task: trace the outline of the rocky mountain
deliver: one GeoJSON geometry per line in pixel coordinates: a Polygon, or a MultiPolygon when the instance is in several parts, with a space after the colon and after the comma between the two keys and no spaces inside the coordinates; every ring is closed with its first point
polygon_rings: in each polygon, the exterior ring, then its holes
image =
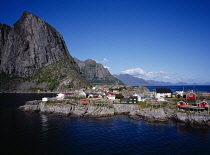
{"type": "MultiPolygon", "coordinates": [[[[139,85],[146,86],[159,86],[164,85],[162,86],[167,85],[180,85],[180,84],[181,83],[174,84],[176,83],[166,82],[160,81],[150,80],[146,80],[142,78],[135,77],[131,75],[127,74],[115,74],[114,76],[123,82],[127,85],[132,86],[141,86],[139,85]]],[[[182,85],[184,85],[184,83],[181,84],[182,85]]],[[[186,82],[185,84],[187,84],[186,82]]]]}
{"type": "Polygon", "coordinates": [[[95,60],[90,59],[83,61],[79,60],[76,58],[73,59],[77,62],[83,75],[88,82],[95,85],[98,84],[109,84],[120,85],[124,85],[124,83],[110,74],[109,70],[102,65],[103,64],[98,63],[97,64],[95,60]]]}
{"type": "Polygon", "coordinates": [[[13,91],[18,90],[23,91],[29,89],[47,89],[56,90],[67,89],[72,87],[83,86],[87,85],[87,83],[80,72],[79,66],[77,64],[69,53],[63,38],[61,34],[53,27],[40,18],[33,14],[28,12],[23,12],[21,18],[11,27],[5,24],[0,24],[0,57],[1,87],[2,91],[6,90],[13,91]]]}

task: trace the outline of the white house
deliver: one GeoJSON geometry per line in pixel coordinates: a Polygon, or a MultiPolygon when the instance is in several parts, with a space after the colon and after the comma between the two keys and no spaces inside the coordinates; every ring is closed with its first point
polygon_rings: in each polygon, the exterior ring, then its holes
{"type": "Polygon", "coordinates": [[[60,93],[58,94],[57,94],[56,98],[57,100],[61,100],[64,99],[65,95],[65,94],[60,93]]]}
{"type": "Polygon", "coordinates": [[[113,99],[114,100],[116,95],[114,93],[110,93],[105,96],[105,97],[109,99],[113,99]]]}
{"type": "Polygon", "coordinates": [[[135,94],[132,96],[136,96],[138,99],[138,101],[142,101],[143,94],[135,94]]]}
{"type": "Polygon", "coordinates": [[[176,91],[176,95],[181,95],[179,96],[183,97],[184,91],[176,91]]]}
{"type": "Polygon", "coordinates": [[[48,101],[49,99],[49,97],[44,97],[43,96],[42,101],[48,101]]]}
{"type": "Polygon", "coordinates": [[[155,98],[161,98],[168,97],[172,97],[172,91],[170,89],[166,88],[158,88],[160,89],[156,89],[155,94],[155,98]]]}

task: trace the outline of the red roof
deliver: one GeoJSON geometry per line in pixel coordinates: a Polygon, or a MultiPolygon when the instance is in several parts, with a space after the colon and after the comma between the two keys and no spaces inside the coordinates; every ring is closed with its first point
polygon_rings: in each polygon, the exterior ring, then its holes
{"type": "Polygon", "coordinates": [[[180,102],[177,102],[178,107],[184,107],[188,105],[189,104],[183,101],[178,101],[180,102]]]}
{"type": "Polygon", "coordinates": [[[68,95],[69,95],[69,93],[63,93],[61,94],[68,95]]]}
{"type": "Polygon", "coordinates": [[[197,107],[201,107],[207,109],[208,109],[208,103],[204,101],[203,101],[197,105],[199,106],[197,107]]]}

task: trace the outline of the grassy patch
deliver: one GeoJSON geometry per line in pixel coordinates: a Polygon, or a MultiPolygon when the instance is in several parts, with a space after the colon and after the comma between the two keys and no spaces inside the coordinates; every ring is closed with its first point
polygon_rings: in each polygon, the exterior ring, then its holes
{"type": "Polygon", "coordinates": [[[62,80],[66,78],[69,71],[69,69],[65,68],[63,64],[62,63],[64,62],[57,62],[57,63],[46,66],[39,69],[36,74],[30,77],[25,79],[25,81],[32,81],[36,82],[36,86],[37,85],[44,83],[47,83],[46,89],[48,89],[52,91],[57,88],[59,84],[62,80]]]}
{"type": "Polygon", "coordinates": [[[141,108],[146,108],[147,106],[147,102],[145,101],[141,101],[137,103],[138,107],[141,108]]]}

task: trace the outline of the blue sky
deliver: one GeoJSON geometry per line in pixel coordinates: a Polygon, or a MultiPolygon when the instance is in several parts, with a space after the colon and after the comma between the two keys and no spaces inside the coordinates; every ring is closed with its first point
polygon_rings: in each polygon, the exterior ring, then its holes
{"type": "Polygon", "coordinates": [[[0,22],[5,23],[11,26],[19,19],[23,11],[28,11],[38,16],[43,19],[58,30],[63,35],[69,51],[72,56],[82,60],[93,59],[107,67],[111,74],[127,73],[141,78],[163,81],[176,82],[203,83],[210,82],[210,4],[210,0],[65,0],[54,1],[44,0],[12,0],[1,2],[0,11],[0,22]]]}

